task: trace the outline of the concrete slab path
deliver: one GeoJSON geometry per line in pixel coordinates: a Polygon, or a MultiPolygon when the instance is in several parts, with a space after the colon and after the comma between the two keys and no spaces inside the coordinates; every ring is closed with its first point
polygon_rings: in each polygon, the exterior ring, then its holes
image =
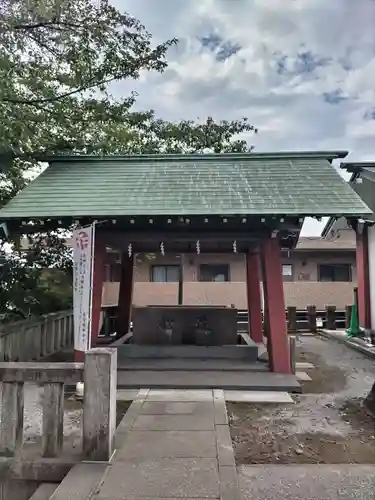
{"type": "Polygon", "coordinates": [[[139,391],[128,411],[117,428],[116,439],[116,452],[103,482],[93,498],[97,500],[122,500],[197,499],[240,500],[238,480],[228,422],[223,390],[152,390],[144,389],[139,391]]]}
{"type": "Polygon", "coordinates": [[[276,392],[270,391],[224,391],[225,400],[229,402],[248,403],[270,403],[279,404],[292,403],[294,402],[292,398],[289,393],[280,391],[276,392]]]}

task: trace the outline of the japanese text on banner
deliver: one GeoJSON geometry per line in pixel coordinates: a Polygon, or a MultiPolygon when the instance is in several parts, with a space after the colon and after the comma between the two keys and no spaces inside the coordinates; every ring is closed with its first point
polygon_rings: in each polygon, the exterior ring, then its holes
{"type": "Polygon", "coordinates": [[[94,226],[78,229],[73,232],[73,241],[74,245],[73,250],[74,269],[73,270],[73,301],[74,323],[74,349],[80,351],[85,351],[90,348],[91,330],[91,307],[92,285],[92,266],[93,252],[94,226]]]}

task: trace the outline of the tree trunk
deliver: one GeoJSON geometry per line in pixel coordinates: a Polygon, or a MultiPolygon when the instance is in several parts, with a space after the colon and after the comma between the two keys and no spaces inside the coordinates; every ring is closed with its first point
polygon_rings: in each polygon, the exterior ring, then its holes
{"type": "Polygon", "coordinates": [[[364,401],[364,404],[369,411],[375,415],[375,383],[374,383],[371,390],[370,391],[364,401]]]}

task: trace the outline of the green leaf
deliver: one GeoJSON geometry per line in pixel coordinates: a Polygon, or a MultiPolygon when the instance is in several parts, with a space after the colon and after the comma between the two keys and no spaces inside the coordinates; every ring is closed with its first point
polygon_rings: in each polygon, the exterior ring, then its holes
{"type": "MultiPolygon", "coordinates": [[[[40,169],[38,158],[45,154],[84,154],[97,155],[150,153],[237,152],[251,151],[252,147],[248,142],[250,135],[257,130],[249,124],[247,118],[231,121],[216,121],[210,117],[202,122],[184,120],[174,123],[157,118],[152,110],[134,111],[136,93],[122,98],[113,97],[110,83],[128,79],[136,79],[145,71],[163,72],[167,66],[166,56],[170,47],[178,42],[174,39],[155,45],[150,34],[140,22],[127,13],[121,12],[106,1],[74,0],[1,0],[0,10],[0,208],[14,197],[40,169]]],[[[25,254],[15,248],[12,254],[7,256],[0,269],[0,314],[21,317],[40,313],[49,308],[62,308],[71,300],[71,291],[62,297],[42,269],[57,269],[69,277],[71,273],[71,257],[58,234],[37,235],[29,252],[25,254]]]]}

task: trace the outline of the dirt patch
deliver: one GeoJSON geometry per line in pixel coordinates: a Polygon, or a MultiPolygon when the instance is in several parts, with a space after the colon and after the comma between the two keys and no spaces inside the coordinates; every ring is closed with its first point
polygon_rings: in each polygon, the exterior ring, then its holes
{"type": "Polygon", "coordinates": [[[375,417],[364,405],[364,398],[349,398],[340,408],[340,412],[343,420],[350,424],[352,428],[360,432],[366,431],[371,434],[375,434],[375,417]]]}
{"type": "Polygon", "coordinates": [[[346,407],[342,409],[342,419],[350,426],[351,430],[348,434],[316,432],[296,432],[293,420],[284,417],[285,411],[285,406],[279,405],[241,405],[234,403],[228,405],[228,411],[230,419],[231,432],[237,464],[310,464],[325,463],[329,464],[344,463],[351,463],[364,464],[375,463],[375,419],[364,411],[360,403],[348,402],[346,407]]]}
{"type": "Polygon", "coordinates": [[[375,464],[375,418],[362,403],[373,386],[375,379],[375,366],[372,360],[342,344],[316,336],[310,336],[297,339],[297,360],[312,363],[316,368],[306,370],[313,380],[309,382],[302,382],[303,393],[293,396],[294,403],[285,405],[265,404],[261,405],[227,404],[233,443],[238,464],[335,464],[344,463],[375,464]]]}
{"type": "Polygon", "coordinates": [[[306,370],[313,380],[309,381],[304,381],[302,385],[304,393],[317,394],[337,392],[345,388],[347,379],[347,373],[341,368],[334,365],[328,365],[325,361],[323,355],[310,352],[303,346],[299,346],[296,350],[296,357],[297,361],[309,362],[315,366],[315,370],[306,370]]]}
{"type": "Polygon", "coordinates": [[[124,416],[128,409],[132,403],[132,401],[126,401],[120,400],[122,401],[117,401],[116,412],[116,427],[117,427],[124,416]]]}
{"type": "MultiPolygon", "coordinates": [[[[74,412],[76,411],[80,413],[80,419],[82,414],[83,408],[83,402],[79,400],[73,398],[65,399],[64,406],[64,410],[67,412],[74,412]]],[[[116,406],[116,425],[117,427],[130,406],[133,401],[128,401],[118,400],[116,406]]]]}

